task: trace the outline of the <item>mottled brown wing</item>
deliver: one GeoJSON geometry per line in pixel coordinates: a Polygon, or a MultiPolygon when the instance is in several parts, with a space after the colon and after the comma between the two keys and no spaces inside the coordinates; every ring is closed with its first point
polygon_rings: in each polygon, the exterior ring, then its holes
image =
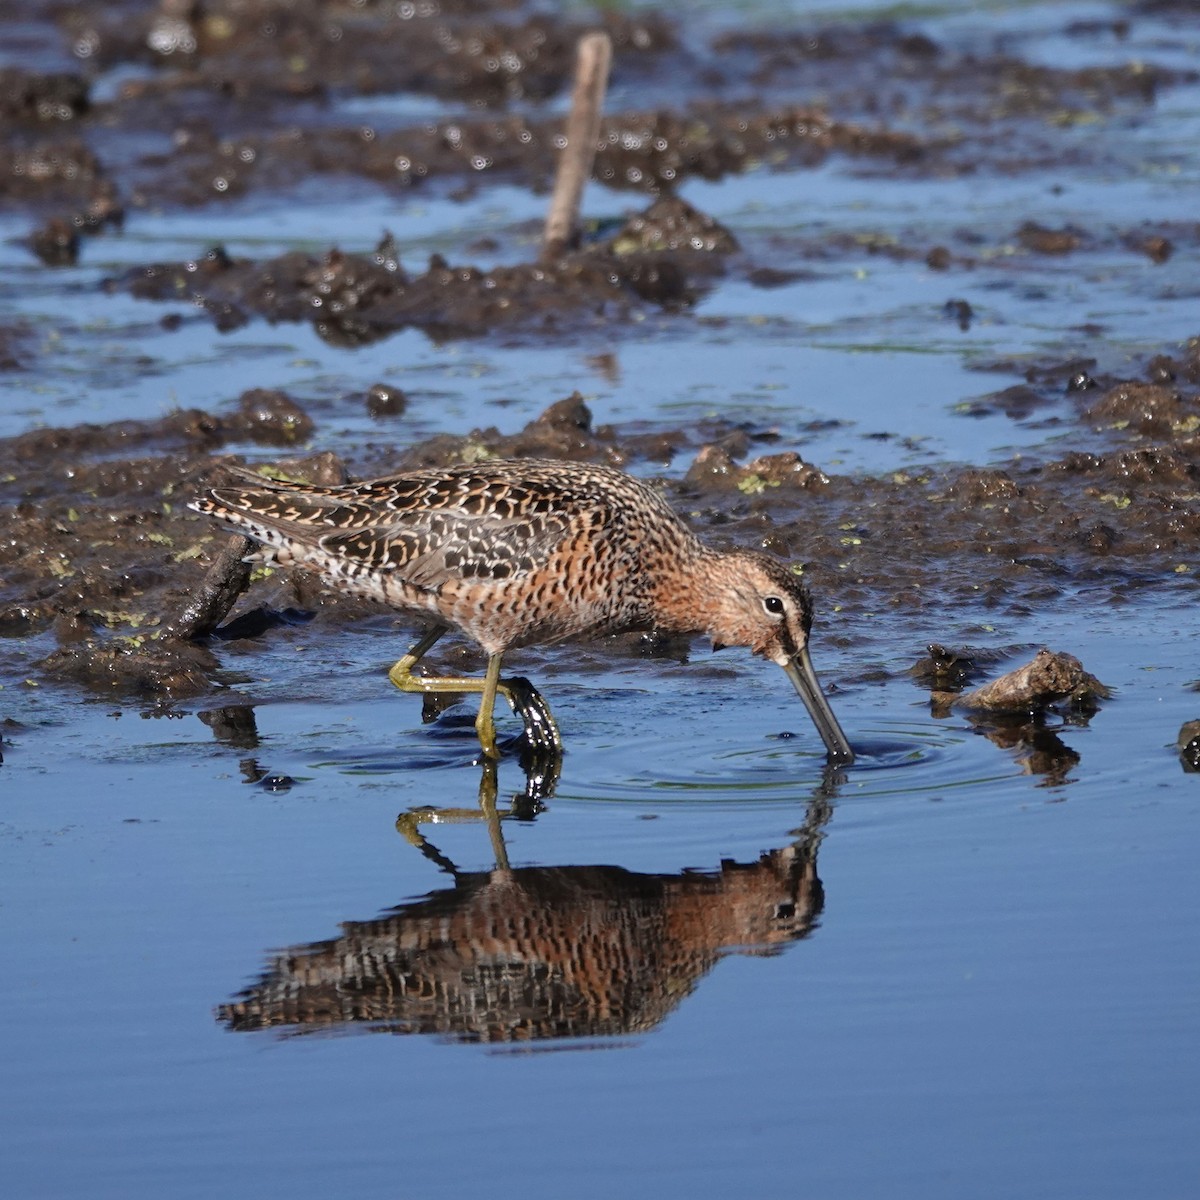
{"type": "Polygon", "coordinates": [[[330,558],[382,573],[395,573],[409,585],[433,591],[451,579],[506,579],[522,577],[543,564],[585,514],[589,526],[606,525],[608,506],[592,495],[573,491],[558,474],[542,481],[533,468],[528,478],[511,467],[501,476],[465,466],[332,487],[313,487],[281,481],[240,488],[216,488],[210,493],[216,505],[201,503],[196,507],[235,522],[254,536],[278,543],[280,537],[314,547],[330,558]]]}
{"type": "Polygon", "coordinates": [[[380,521],[320,537],[318,545],[331,556],[359,563],[376,572],[394,572],[412,586],[435,591],[450,579],[507,579],[523,577],[541,565],[561,542],[569,529],[569,516],[559,515],[504,520],[443,510],[415,510],[389,521],[380,521]]]}

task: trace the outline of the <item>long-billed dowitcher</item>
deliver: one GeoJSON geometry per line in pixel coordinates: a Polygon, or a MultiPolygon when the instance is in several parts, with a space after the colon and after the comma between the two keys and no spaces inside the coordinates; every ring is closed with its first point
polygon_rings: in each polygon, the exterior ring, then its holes
{"type": "Polygon", "coordinates": [[[599,465],[533,460],[493,461],[413,472],[341,486],[317,486],[270,480],[243,470],[236,485],[214,487],[191,507],[262,543],[266,558],[315,571],[330,587],[434,618],[431,628],[388,674],[403,692],[482,694],[476,728],[484,753],[493,762],[497,756],[493,710],[497,692],[520,714],[532,745],[558,750],[562,743],[547,704],[525,679],[500,679],[501,660],[509,649],[581,636],[644,629],[709,636],[715,648],[741,645],[783,667],[804,702],[833,762],[851,763],[854,754],[820,687],[807,647],[813,612],[809,592],[781,562],[754,550],[718,551],[703,544],[653,488],[619,471],[599,465]],[[484,677],[422,677],[412,671],[424,654],[452,627],[474,639],[489,657],[484,677]]]}

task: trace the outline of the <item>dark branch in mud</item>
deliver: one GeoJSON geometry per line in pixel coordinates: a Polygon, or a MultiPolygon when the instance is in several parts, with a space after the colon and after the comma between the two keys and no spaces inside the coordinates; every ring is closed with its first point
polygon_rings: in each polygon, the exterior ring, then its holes
{"type": "Polygon", "coordinates": [[[255,543],[249,538],[236,534],[229,537],[224,547],[212,564],[192,599],[185,607],[162,631],[161,637],[183,640],[191,640],[209,635],[214,631],[249,585],[252,566],[244,560],[255,550],[255,543]]]}

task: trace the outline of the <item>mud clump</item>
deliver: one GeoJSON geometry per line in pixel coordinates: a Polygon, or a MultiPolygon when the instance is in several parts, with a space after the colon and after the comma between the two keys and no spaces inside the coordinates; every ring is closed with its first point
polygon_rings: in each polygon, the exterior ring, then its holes
{"type": "Polygon", "coordinates": [[[551,261],[482,269],[472,266],[453,266],[436,254],[422,275],[405,272],[395,240],[387,234],[370,256],[332,251],[320,257],[294,251],[267,262],[232,259],[220,246],[189,262],[140,267],[108,282],[109,287],[146,299],[183,301],[206,311],[222,331],[237,328],[256,315],[271,321],[311,321],[322,338],[342,346],[371,342],[407,327],[419,327],[437,338],[480,335],[506,328],[556,330],[631,317],[648,305],[669,310],[689,305],[722,269],[721,258],[737,247],[728,231],[681,201],[670,198],[656,202],[608,238],[551,261]]]}
{"type": "Polygon", "coordinates": [[[1027,663],[974,690],[955,696],[954,703],[977,712],[1000,713],[1034,713],[1063,701],[1094,708],[1096,700],[1110,697],[1111,691],[1084,669],[1078,658],[1068,654],[1052,652],[1043,648],[1027,663]]]}
{"type": "Polygon", "coordinates": [[[49,679],[84,687],[92,691],[117,693],[131,700],[166,702],[207,693],[215,689],[213,679],[219,672],[219,663],[210,651],[196,643],[154,640],[114,643],[87,642],[58,649],[42,661],[41,668],[49,679]]]}
{"type": "Polygon", "coordinates": [[[798,489],[818,489],[830,482],[829,477],[812,464],[804,461],[798,453],[792,452],[760,456],[743,465],[736,463],[729,450],[719,445],[707,445],[700,450],[684,477],[684,484],[707,491],[737,492],[749,496],[765,493],[769,489],[783,488],[798,489]]]}
{"type": "Polygon", "coordinates": [[[1053,255],[1067,255],[1080,248],[1084,242],[1084,236],[1081,231],[1066,227],[1057,230],[1048,228],[1034,222],[1027,222],[1018,229],[1016,239],[1023,247],[1038,254],[1053,255]]]}
{"type": "Polygon", "coordinates": [[[371,386],[366,393],[365,402],[366,411],[373,417],[379,419],[400,416],[407,410],[409,399],[402,389],[383,383],[378,383],[371,386]]]}
{"type": "Polygon", "coordinates": [[[71,73],[38,74],[15,68],[0,69],[0,117],[8,121],[42,123],[71,121],[84,115],[90,108],[88,84],[81,76],[71,73]]]}
{"type": "Polygon", "coordinates": [[[223,432],[230,438],[237,437],[262,444],[290,445],[306,441],[316,429],[313,420],[292,398],[282,391],[258,388],[243,393],[238,402],[238,410],[232,421],[227,422],[223,432]]]}
{"type": "Polygon", "coordinates": [[[1195,402],[1186,405],[1178,392],[1165,386],[1134,381],[1120,384],[1112,389],[1097,403],[1087,410],[1086,417],[1102,426],[1128,428],[1146,437],[1160,438],[1172,436],[1179,432],[1194,434],[1200,426],[1200,409],[1195,402]]]}

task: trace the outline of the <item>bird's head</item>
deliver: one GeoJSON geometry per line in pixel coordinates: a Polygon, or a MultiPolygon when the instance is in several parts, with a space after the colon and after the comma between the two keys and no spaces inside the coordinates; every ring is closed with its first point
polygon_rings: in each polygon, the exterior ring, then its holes
{"type": "Polygon", "coordinates": [[[780,666],[793,682],[822,738],[833,761],[847,764],[853,761],[854,754],[821,689],[809,656],[808,641],[813,619],[813,604],[808,590],[783,563],[756,551],[738,551],[722,555],[711,565],[713,586],[708,598],[706,631],[716,650],[728,646],[743,646],[780,666]]]}

